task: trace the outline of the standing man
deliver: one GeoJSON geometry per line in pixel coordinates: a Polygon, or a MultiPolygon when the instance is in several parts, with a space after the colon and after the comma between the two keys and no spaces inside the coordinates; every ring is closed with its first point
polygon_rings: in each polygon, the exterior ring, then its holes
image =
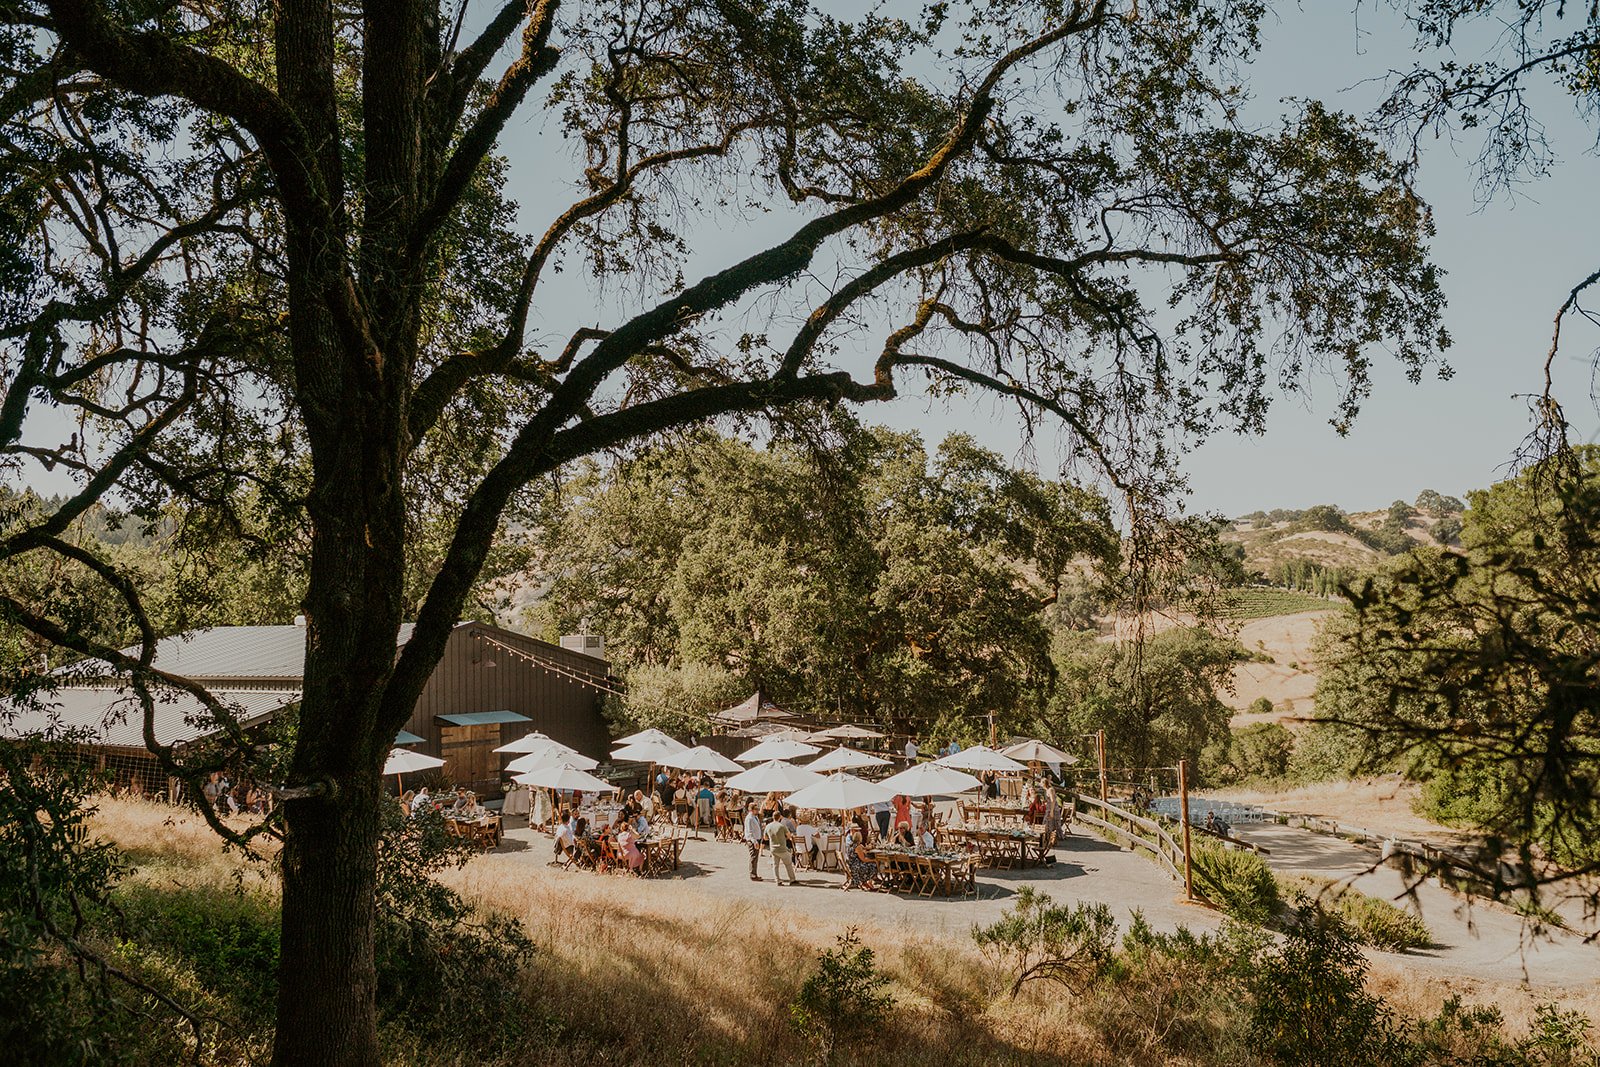
{"type": "Polygon", "coordinates": [[[891,805],[889,801],[882,801],[873,804],[871,808],[877,828],[879,842],[887,842],[890,833],[891,811],[891,805]]]}
{"type": "Polygon", "coordinates": [[[916,763],[918,755],[918,747],[914,739],[908,737],[904,750],[904,752],[908,765],[916,763]]]}
{"type": "Polygon", "coordinates": [[[751,881],[761,881],[758,871],[758,864],[763,838],[763,826],[754,801],[747,801],[744,822],[744,838],[749,854],[750,865],[749,869],[751,881]]]}
{"type": "Polygon", "coordinates": [[[783,872],[787,870],[788,881],[791,886],[797,883],[792,860],[791,845],[792,839],[790,831],[783,819],[781,809],[773,812],[771,820],[766,826],[764,832],[766,840],[771,850],[774,867],[774,878],[778,885],[783,885],[783,872]]]}

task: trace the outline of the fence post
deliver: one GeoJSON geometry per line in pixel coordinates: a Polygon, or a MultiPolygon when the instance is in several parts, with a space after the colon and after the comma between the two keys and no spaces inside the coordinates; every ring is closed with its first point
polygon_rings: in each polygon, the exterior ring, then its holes
{"type": "Polygon", "coordinates": [[[1103,805],[1108,803],[1108,787],[1104,729],[1097,731],[1097,753],[1100,795],[1100,800],[1103,805]]]}
{"type": "Polygon", "coordinates": [[[1184,877],[1186,900],[1193,901],[1190,823],[1188,798],[1187,759],[1180,759],[1178,767],[1184,870],[1184,877]]]}

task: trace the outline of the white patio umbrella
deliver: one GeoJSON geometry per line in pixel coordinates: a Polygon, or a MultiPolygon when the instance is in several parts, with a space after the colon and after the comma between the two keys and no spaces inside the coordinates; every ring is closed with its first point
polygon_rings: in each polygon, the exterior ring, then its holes
{"type": "Polygon", "coordinates": [[[560,744],[541,732],[534,731],[494,749],[494,752],[524,753],[538,750],[543,747],[560,744]]]}
{"type": "Polygon", "coordinates": [[[686,751],[688,747],[669,738],[646,740],[614,749],[611,754],[614,760],[652,764],[661,762],[663,758],[686,751]]]}
{"type": "Polygon", "coordinates": [[[395,774],[397,778],[397,787],[401,785],[400,776],[405,773],[435,768],[445,765],[446,760],[399,748],[392,748],[383,768],[383,775],[395,774]]]}
{"type": "Polygon", "coordinates": [[[648,742],[658,742],[677,747],[680,751],[688,747],[682,744],[660,730],[655,728],[648,728],[627,736],[615,739],[614,744],[619,747],[648,742]]]}
{"type": "Polygon", "coordinates": [[[838,772],[813,785],[791,794],[787,799],[788,804],[797,808],[813,808],[829,810],[846,810],[891,801],[895,793],[879,784],[869,782],[844,772],[838,772]]]}
{"type": "Polygon", "coordinates": [[[743,768],[737,763],[706,746],[702,745],[681,752],[662,757],[659,761],[662,765],[682,770],[727,773],[741,772],[743,768]]]}
{"type": "Polygon", "coordinates": [[[825,778],[816,772],[774,759],[729,778],[724,784],[728,787],[749,793],[780,792],[793,792],[821,782],[825,778]]]}
{"type": "Polygon", "coordinates": [[[918,764],[881,781],[879,785],[895,793],[913,796],[952,795],[978,789],[982,784],[979,779],[962,771],[932,763],[918,764]]]}
{"type": "Polygon", "coordinates": [[[857,768],[889,765],[890,760],[844,747],[840,747],[824,754],[806,765],[806,769],[818,772],[842,770],[857,768]]]}
{"type": "Polygon", "coordinates": [[[880,732],[852,724],[846,724],[817,732],[817,736],[823,736],[838,739],[860,739],[881,738],[886,736],[880,732]]]}
{"type": "Polygon", "coordinates": [[[932,762],[942,766],[967,770],[986,771],[1017,771],[1026,770],[1026,765],[985,746],[975,746],[938,759],[932,762]]]}
{"type": "Polygon", "coordinates": [[[585,771],[593,769],[599,765],[598,761],[574,751],[544,750],[525,754],[509,762],[506,768],[507,772],[526,772],[541,768],[565,764],[585,771]]]}
{"type": "Polygon", "coordinates": [[[559,763],[535,769],[515,776],[513,780],[521,784],[557,790],[579,790],[589,792],[614,792],[618,787],[605,780],[589,774],[583,770],[569,764],[559,763]]]}
{"type": "Polygon", "coordinates": [[[822,751],[819,746],[792,740],[765,740],[735,757],[739,763],[757,763],[770,760],[787,760],[818,753],[822,751]]]}
{"type": "Polygon", "coordinates": [[[998,751],[1003,755],[1020,761],[1059,764],[1073,764],[1079,761],[1077,757],[1036,739],[1026,739],[1005,747],[998,751]]]}

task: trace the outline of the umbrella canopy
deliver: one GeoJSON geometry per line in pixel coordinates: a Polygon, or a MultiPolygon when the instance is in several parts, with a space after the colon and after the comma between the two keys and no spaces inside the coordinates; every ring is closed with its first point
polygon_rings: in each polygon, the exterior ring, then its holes
{"type": "Polygon", "coordinates": [[[562,751],[554,749],[550,749],[528,753],[518,757],[507,764],[506,771],[511,772],[524,772],[563,764],[583,770],[591,770],[599,765],[597,760],[572,751],[562,751]]]}
{"type": "Polygon", "coordinates": [[[878,784],[869,782],[844,772],[838,772],[813,785],[792,794],[787,799],[789,804],[798,808],[813,808],[829,810],[846,810],[892,800],[895,792],[878,784]]]}
{"type": "Polygon", "coordinates": [[[975,746],[933,761],[938,765],[968,770],[987,771],[1015,771],[1026,770],[1026,765],[985,746],[975,746]]]}
{"type": "Polygon", "coordinates": [[[807,769],[774,759],[727,779],[724,785],[745,792],[789,792],[800,790],[823,781],[823,776],[807,769]]]}
{"type": "Polygon", "coordinates": [[[615,739],[613,743],[619,747],[648,742],[658,742],[670,745],[677,745],[681,749],[686,748],[669,735],[656,728],[648,728],[627,736],[615,739]]]}
{"type": "Polygon", "coordinates": [[[420,736],[403,729],[396,736],[394,744],[400,746],[422,743],[425,739],[420,736]]]}
{"type": "Polygon", "coordinates": [[[525,753],[538,750],[542,747],[548,745],[560,745],[546,735],[536,730],[503,745],[493,750],[499,752],[525,753]]]}
{"type": "Polygon", "coordinates": [[[611,754],[614,760],[643,763],[660,763],[664,758],[687,751],[687,747],[669,738],[662,740],[648,740],[614,749],[611,754]]]}
{"type": "Polygon", "coordinates": [[[978,789],[982,783],[975,777],[962,771],[932,763],[925,763],[913,766],[882,781],[877,784],[896,793],[912,796],[951,795],[978,789]]]}
{"type": "Polygon", "coordinates": [[[888,765],[890,760],[844,747],[841,747],[828,752],[806,765],[806,769],[819,772],[888,765]]]}
{"type": "Polygon", "coordinates": [[[860,739],[883,738],[885,734],[866,728],[851,724],[847,724],[820,731],[816,735],[839,739],[860,739]]]}
{"type": "Polygon", "coordinates": [[[435,768],[443,766],[446,760],[399,748],[392,748],[383,770],[384,775],[399,774],[435,768]]]}
{"type": "Polygon", "coordinates": [[[766,739],[808,742],[813,740],[814,736],[811,731],[798,727],[784,727],[762,736],[766,739]]]}
{"type": "Polygon", "coordinates": [[[763,699],[759,691],[736,706],[715,713],[711,716],[714,721],[727,725],[744,725],[759,721],[787,721],[795,717],[772,703],[763,699]]]}
{"type": "Polygon", "coordinates": [[[741,763],[755,763],[771,760],[786,760],[815,754],[821,751],[820,747],[803,742],[788,740],[765,740],[735,757],[741,763]]]}
{"type": "Polygon", "coordinates": [[[740,765],[706,746],[702,745],[664,757],[659,761],[662,765],[682,770],[727,773],[741,772],[743,769],[740,765]]]}
{"type": "Polygon", "coordinates": [[[1079,761],[1077,757],[1036,739],[1026,739],[1005,747],[999,750],[1002,755],[1021,761],[1063,764],[1073,764],[1079,761]]]}
{"type": "Polygon", "coordinates": [[[770,722],[755,722],[750,725],[725,731],[725,736],[751,738],[760,738],[769,736],[781,732],[785,729],[770,722]]]}
{"type": "Polygon", "coordinates": [[[559,763],[531,770],[515,776],[513,780],[521,784],[559,790],[580,790],[590,792],[613,792],[618,788],[608,781],[589,774],[583,770],[564,763],[559,763]]]}

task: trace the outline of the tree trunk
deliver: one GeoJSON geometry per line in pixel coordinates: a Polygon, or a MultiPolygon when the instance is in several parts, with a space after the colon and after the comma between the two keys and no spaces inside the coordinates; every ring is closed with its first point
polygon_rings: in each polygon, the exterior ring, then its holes
{"type": "Polygon", "coordinates": [[[377,1045],[374,946],[376,843],[380,794],[377,775],[353,776],[340,783],[339,797],[330,804],[318,800],[293,802],[286,809],[288,833],[283,855],[282,916],[277,1024],[273,1063],[286,1067],[376,1067],[381,1063],[377,1045]]]}

